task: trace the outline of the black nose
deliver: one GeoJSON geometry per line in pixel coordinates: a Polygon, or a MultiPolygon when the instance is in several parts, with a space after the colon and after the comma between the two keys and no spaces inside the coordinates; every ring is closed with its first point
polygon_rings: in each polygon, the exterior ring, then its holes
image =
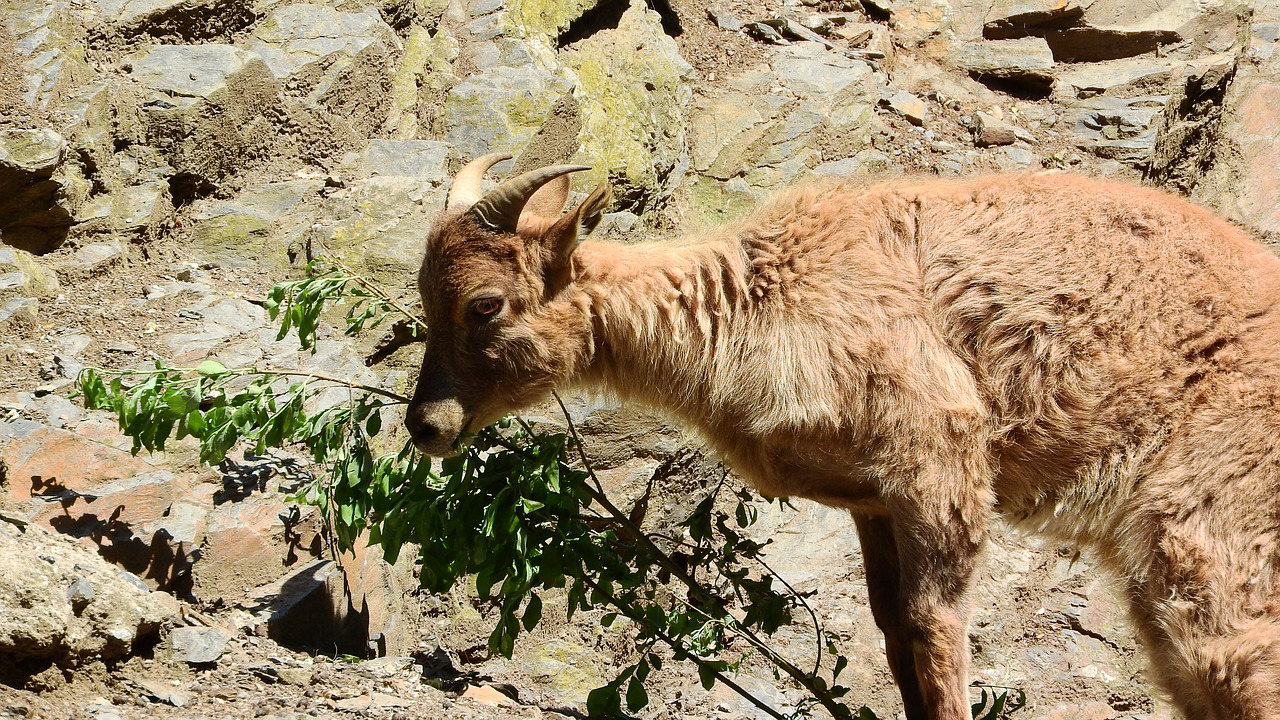
{"type": "Polygon", "coordinates": [[[440,432],[437,426],[425,418],[421,412],[411,412],[405,416],[405,425],[415,443],[421,445],[430,443],[438,437],[440,432]]]}

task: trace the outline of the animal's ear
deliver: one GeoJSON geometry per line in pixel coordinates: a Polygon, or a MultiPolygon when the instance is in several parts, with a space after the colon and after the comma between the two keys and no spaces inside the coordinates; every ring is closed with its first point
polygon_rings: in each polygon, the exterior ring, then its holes
{"type": "Polygon", "coordinates": [[[571,186],[570,175],[561,175],[543,185],[530,197],[521,213],[522,222],[526,215],[530,215],[553,220],[560,218],[565,206],[571,186]]]}
{"type": "Polygon", "coordinates": [[[612,203],[613,197],[611,187],[606,183],[602,183],[578,206],[577,213],[582,234],[589,234],[599,225],[608,206],[612,203]]]}
{"type": "Polygon", "coordinates": [[[601,183],[587,198],[572,211],[564,214],[549,228],[544,236],[549,258],[547,277],[549,290],[558,291],[571,277],[571,258],[583,235],[588,234],[598,226],[602,219],[604,212],[612,201],[612,192],[607,183],[601,183]]]}

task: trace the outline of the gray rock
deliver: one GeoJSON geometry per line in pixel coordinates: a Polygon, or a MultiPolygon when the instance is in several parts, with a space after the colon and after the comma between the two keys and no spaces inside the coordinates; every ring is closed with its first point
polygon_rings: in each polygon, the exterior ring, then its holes
{"type": "Polygon", "coordinates": [[[189,333],[177,333],[164,337],[165,341],[176,355],[191,358],[207,356],[225,340],[252,332],[264,326],[267,320],[265,309],[244,299],[210,296],[191,306],[184,308],[183,312],[199,317],[203,323],[197,331],[189,333]]]}
{"type": "Polygon", "coordinates": [[[392,82],[394,53],[401,45],[393,30],[383,22],[376,8],[371,6],[355,12],[342,12],[326,6],[305,3],[278,6],[258,25],[246,43],[247,48],[260,54],[291,95],[300,97],[308,107],[331,115],[331,121],[349,128],[358,137],[370,137],[386,121],[392,102],[387,92],[392,82]]]}
{"type": "Polygon", "coordinates": [[[437,183],[412,177],[378,176],[352,182],[350,188],[331,196],[321,216],[309,230],[313,239],[347,266],[369,274],[387,287],[399,287],[415,274],[420,261],[424,230],[444,203],[445,189],[437,183]]]}
{"type": "MultiPolygon", "coordinates": [[[[300,207],[306,197],[316,195],[325,185],[321,179],[305,179],[263,184],[251,187],[230,200],[208,204],[194,213],[191,234],[191,242],[204,253],[203,257],[233,266],[259,265],[266,267],[284,267],[289,263],[288,248],[308,232],[315,218],[300,207]]],[[[157,290],[156,296],[184,291],[201,292],[201,283],[179,282],[157,290]]]]}
{"type": "Polygon", "coordinates": [[[86,49],[80,41],[78,10],[69,0],[9,0],[0,15],[15,41],[15,50],[26,59],[19,70],[22,78],[22,98],[29,107],[44,111],[55,106],[60,96],[76,84],[93,78],[96,73],[88,61],[86,49]]]}
{"type": "Polygon", "coordinates": [[[954,67],[980,80],[992,79],[1006,81],[1036,90],[1047,90],[1053,83],[1054,58],[1047,43],[1041,38],[1029,37],[1025,38],[981,42],[959,43],[948,57],[948,62],[954,67]]]}
{"type": "Polygon", "coordinates": [[[349,167],[355,178],[366,179],[376,176],[393,177],[408,177],[442,184],[447,178],[447,163],[451,148],[444,142],[417,140],[394,140],[374,139],[369,141],[364,150],[349,167]]]}
{"type": "Polygon", "coordinates": [[[223,629],[214,627],[180,627],[171,631],[169,638],[169,646],[181,660],[190,664],[206,664],[216,662],[226,651],[232,635],[223,629]]]}
{"type": "Polygon", "coordinates": [[[1038,165],[1038,159],[1035,153],[1025,148],[1009,146],[999,148],[999,163],[1002,167],[1015,168],[1026,168],[1038,165]]]}
{"type": "Polygon", "coordinates": [[[1088,97],[1113,91],[1129,85],[1158,83],[1167,80],[1176,69],[1186,65],[1184,61],[1165,58],[1139,58],[1115,60],[1107,62],[1074,64],[1059,72],[1055,89],[1057,94],[1063,97],[1088,97]]]}
{"type": "Polygon", "coordinates": [[[69,277],[82,277],[99,272],[105,268],[122,261],[127,256],[128,248],[118,241],[92,242],[80,247],[68,258],[63,259],[57,267],[57,272],[61,275],[69,277]]]}
{"type": "Polygon", "coordinates": [[[732,32],[737,32],[743,29],[743,23],[737,17],[727,10],[722,8],[712,7],[707,9],[707,13],[710,20],[719,28],[732,32]]]}
{"type": "Polygon", "coordinates": [[[133,62],[130,74],[144,85],[166,95],[172,104],[182,107],[186,107],[226,89],[231,78],[244,72],[252,64],[262,62],[261,58],[253,52],[229,45],[206,44],[193,46],[179,45],[163,45],[155,48],[133,62]]]}
{"type": "Polygon", "coordinates": [[[27,182],[48,179],[62,162],[67,152],[67,142],[57,133],[49,129],[12,129],[0,131],[0,183],[11,182],[27,182]]]}
{"type": "Polygon", "coordinates": [[[47,129],[9,129],[0,131],[0,234],[8,244],[38,253],[46,252],[61,244],[72,222],[73,208],[67,206],[66,183],[53,177],[67,155],[67,143],[58,133],[47,129]]]}
{"type": "Polygon", "coordinates": [[[861,60],[849,58],[839,53],[832,52],[817,43],[805,42],[782,49],[773,63],[776,78],[785,88],[802,97],[831,96],[862,86],[872,73],[871,67],[861,60]]]}
{"type": "Polygon", "coordinates": [[[95,592],[92,583],[87,579],[83,577],[76,577],[67,591],[67,597],[71,604],[73,613],[80,614],[84,609],[95,598],[95,592]]]}
{"type": "Polygon", "coordinates": [[[1275,128],[1280,119],[1280,8],[1261,5],[1255,13],[1241,61],[1206,64],[1191,70],[1179,83],[1161,124],[1152,162],[1151,178],[1192,195],[1195,199],[1250,227],[1274,242],[1280,235],[1280,176],[1276,162],[1280,141],[1275,128]]]}
{"type": "MultiPolygon", "coordinates": [[[[264,61],[252,52],[227,45],[208,44],[189,46],[159,45],[134,60],[131,74],[150,90],[141,108],[142,131],[151,145],[162,150],[164,160],[172,168],[174,203],[181,203],[213,191],[245,167],[245,159],[286,155],[296,151],[286,125],[290,117],[279,88],[264,61]]],[[[324,128],[322,119],[311,120],[324,128]]]]}
{"type": "Polygon", "coordinates": [[[497,67],[470,76],[449,90],[442,114],[446,142],[456,148],[463,157],[474,157],[497,150],[522,148],[534,136],[556,103],[573,86],[568,80],[535,65],[526,65],[519,67],[497,67]]]}
{"type": "Polygon", "coordinates": [[[56,293],[60,286],[57,276],[36,257],[24,251],[0,245],[0,300],[16,296],[33,297],[47,297],[56,293]]]}
{"type": "Polygon", "coordinates": [[[575,153],[571,144],[563,149],[575,160],[594,167],[596,174],[581,181],[585,185],[608,178],[616,184],[617,208],[640,212],[645,208],[665,201],[684,174],[689,162],[686,137],[689,106],[692,100],[693,68],[684,60],[675,41],[664,32],[661,16],[637,2],[624,13],[615,32],[597,34],[578,43],[564,55],[564,63],[578,79],[574,94],[580,125],[576,137],[581,149],[575,153]],[[630,118],[625,122],[616,122],[619,117],[630,118]]]}
{"type": "Polygon", "coordinates": [[[907,120],[914,125],[923,125],[928,116],[928,107],[922,99],[909,92],[899,90],[886,93],[886,97],[882,98],[882,104],[907,120]]]}
{"type": "Polygon", "coordinates": [[[1101,138],[1104,128],[1114,127],[1121,137],[1143,132],[1150,128],[1168,103],[1169,95],[1129,98],[1116,98],[1099,96],[1071,102],[1066,107],[1065,117],[1071,123],[1072,131],[1080,138],[1093,140],[1101,138]]]}
{"type": "Polygon", "coordinates": [[[384,23],[375,7],[368,7],[358,12],[341,12],[333,8],[317,4],[299,3],[278,7],[256,26],[245,47],[263,57],[276,79],[282,80],[299,75],[310,65],[335,55],[353,57],[374,43],[393,43],[394,32],[384,23]]]}
{"type": "Polygon", "coordinates": [[[45,660],[69,667],[93,658],[118,659],[128,653],[136,640],[156,635],[162,622],[177,615],[177,602],[167,595],[141,590],[121,581],[114,567],[70,538],[53,534],[34,524],[20,529],[8,522],[0,522],[0,606],[7,610],[0,614],[0,653],[10,660],[45,660]],[[68,592],[79,585],[81,593],[68,592]],[[92,587],[84,591],[81,581],[92,587]]]}
{"type": "Polygon", "coordinates": [[[780,45],[786,44],[788,41],[783,37],[782,33],[771,25],[760,21],[751,21],[744,24],[744,28],[748,35],[763,42],[780,45]]]}
{"type": "Polygon", "coordinates": [[[18,297],[6,300],[0,303],[0,329],[11,330],[16,327],[34,327],[36,323],[39,304],[35,298],[18,297]]]}
{"type": "Polygon", "coordinates": [[[984,22],[984,36],[996,39],[1018,37],[1026,34],[1029,28],[1050,24],[1059,24],[1081,16],[1084,12],[1083,7],[1089,2],[1082,3],[1071,0],[996,0],[987,12],[984,22]]]}
{"type": "Polygon", "coordinates": [[[1000,119],[988,113],[979,111],[973,114],[970,119],[970,126],[974,139],[974,144],[980,147],[988,147],[1006,145],[1010,145],[1018,140],[1012,126],[1000,119]]]}
{"type": "Polygon", "coordinates": [[[135,240],[150,240],[157,234],[159,226],[172,214],[173,207],[169,197],[169,186],[166,182],[154,181],[145,184],[128,186],[114,192],[97,195],[85,204],[76,215],[77,231],[81,236],[97,232],[108,232],[118,237],[125,236],[135,240]]]}

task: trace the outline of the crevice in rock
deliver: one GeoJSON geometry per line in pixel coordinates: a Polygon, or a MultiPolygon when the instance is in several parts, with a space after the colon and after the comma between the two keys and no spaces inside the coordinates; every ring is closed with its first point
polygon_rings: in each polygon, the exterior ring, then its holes
{"type": "Polygon", "coordinates": [[[1055,62],[1066,63],[1097,62],[1139,56],[1180,41],[1181,37],[1177,32],[1166,30],[1128,31],[1092,27],[1082,23],[1083,10],[1077,8],[1055,16],[1027,16],[1008,18],[988,23],[983,27],[983,37],[987,40],[1004,40],[1037,37],[1046,40],[1055,62]]]}
{"type": "Polygon", "coordinates": [[[1055,16],[1035,15],[1014,16],[990,22],[983,26],[983,37],[987,40],[999,40],[1018,39],[1028,37],[1044,37],[1048,32],[1063,31],[1076,27],[1083,15],[1083,8],[1074,8],[1055,16]]]}
{"type": "Polygon", "coordinates": [[[250,4],[234,0],[214,0],[204,5],[179,4],[117,25],[108,25],[92,32],[88,39],[88,47],[94,51],[108,51],[122,44],[130,44],[139,40],[163,41],[186,44],[220,40],[229,41],[236,35],[252,27],[261,17],[250,4]]]}
{"type": "Polygon", "coordinates": [[[868,18],[874,22],[887,24],[891,21],[892,13],[887,7],[877,3],[872,0],[862,0],[861,4],[861,8],[868,18]]]}
{"type": "Polygon", "coordinates": [[[172,202],[175,209],[180,208],[195,200],[211,196],[217,190],[217,186],[206,178],[190,173],[178,172],[169,179],[169,186],[172,202]]]}
{"type": "Polygon", "coordinates": [[[970,77],[976,81],[993,90],[1021,100],[1030,101],[1037,101],[1046,99],[1052,94],[1053,82],[1051,78],[1038,78],[1030,76],[1018,78],[1003,78],[971,72],[970,77]]]}
{"type": "MultiPolygon", "coordinates": [[[[562,49],[603,31],[618,28],[624,14],[630,7],[630,0],[602,0],[597,5],[586,11],[569,25],[557,38],[557,49],[562,49]]],[[[683,31],[680,19],[668,0],[648,0],[648,6],[659,14],[664,33],[671,37],[679,37],[683,31]]]]}
{"type": "Polygon", "coordinates": [[[1177,42],[1181,39],[1177,32],[1156,30],[1137,32],[1121,32],[1084,27],[1045,32],[1042,36],[1048,44],[1056,62],[1070,63],[1085,62],[1098,62],[1138,56],[1154,51],[1165,45],[1177,42]]]}
{"type": "Polygon", "coordinates": [[[573,21],[569,25],[557,38],[557,48],[561,49],[590,37],[599,32],[616,28],[620,25],[621,19],[630,6],[629,0],[602,0],[597,5],[586,11],[579,17],[573,21]]]}
{"type": "Polygon", "coordinates": [[[661,24],[665,34],[673,38],[679,37],[683,33],[683,29],[681,21],[677,13],[668,0],[649,0],[649,7],[658,13],[661,18],[661,24]]]}

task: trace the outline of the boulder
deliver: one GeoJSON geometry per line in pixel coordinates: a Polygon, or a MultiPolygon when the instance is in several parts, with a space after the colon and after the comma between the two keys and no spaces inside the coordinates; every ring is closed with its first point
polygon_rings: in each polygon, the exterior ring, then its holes
{"type": "Polygon", "coordinates": [[[979,111],[971,116],[969,122],[975,145],[979,147],[988,147],[1010,145],[1018,140],[1014,127],[1000,118],[988,113],[979,111]]]}
{"type": "Polygon", "coordinates": [[[1081,3],[1076,0],[995,0],[984,17],[983,34],[987,39],[1007,39],[1024,37],[1032,33],[1032,28],[1060,26],[1078,19],[1084,13],[1084,7],[1088,2],[1081,3]]]}
{"type": "Polygon", "coordinates": [[[1151,179],[1176,188],[1270,238],[1280,237],[1280,172],[1275,161],[1280,147],[1274,128],[1280,120],[1280,9],[1258,10],[1241,54],[1247,61],[1207,64],[1187,74],[1163,116],[1149,174],[1151,179]]]}
{"type": "Polygon", "coordinates": [[[366,7],[356,12],[342,12],[327,6],[303,3],[277,7],[256,27],[244,47],[262,56],[275,78],[309,106],[323,111],[348,124],[355,135],[366,137],[382,127],[387,118],[395,52],[399,49],[399,40],[374,7],[366,7]]]}
{"type": "Polygon", "coordinates": [[[564,53],[564,63],[577,77],[574,94],[580,118],[579,151],[573,159],[594,168],[593,176],[580,181],[585,186],[609,178],[620,208],[637,212],[666,200],[688,165],[685,134],[687,109],[692,97],[690,65],[681,57],[676,43],[663,32],[661,17],[641,3],[632,5],[623,15],[616,30],[586,38],[564,53]]]}
{"type": "Polygon", "coordinates": [[[0,300],[6,300],[15,297],[47,297],[56,293],[60,286],[57,276],[34,256],[24,251],[0,245],[0,300]]]}
{"type": "Polygon", "coordinates": [[[406,41],[400,62],[391,80],[391,105],[385,125],[388,134],[395,139],[416,139],[433,125],[448,89],[458,82],[459,78],[453,72],[452,64],[459,54],[459,44],[446,28],[437,28],[434,33],[420,27],[413,27],[406,41]]]}
{"type": "Polygon", "coordinates": [[[71,540],[34,525],[18,526],[0,519],[0,606],[6,610],[0,614],[0,676],[11,684],[53,664],[68,668],[95,659],[113,660],[124,657],[140,645],[153,641],[165,623],[176,620],[178,603],[169,595],[150,591],[145,584],[71,540]]]}
{"type": "Polygon", "coordinates": [[[1047,92],[1053,82],[1054,57],[1047,43],[1041,38],[1028,37],[1017,39],[962,43],[956,45],[948,60],[952,67],[967,73],[973,78],[984,82],[997,81],[1035,92],[1047,92]]]}
{"type": "Polygon", "coordinates": [[[28,107],[41,111],[54,107],[62,96],[78,86],[90,82],[97,75],[88,61],[86,50],[80,39],[83,31],[77,17],[76,4],[67,0],[6,0],[0,18],[14,38],[17,51],[22,57],[22,98],[28,107]]]}
{"type": "Polygon", "coordinates": [[[249,188],[227,201],[210,202],[193,213],[190,238],[194,246],[201,249],[207,257],[230,266],[286,267],[289,262],[288,252],[293,243],[299,242],[314,220],[299,208],[305,199],[316,196],[325,183],[319,179],[300,179],[259,185],[249,188]]]}
{"type": "Polygon", "coordinates": [[[741,214],[761,196],[798,179],[823,162],[853,156],[865,148],[880,97],[875,74],[867,63],[833,52],[815,43],[799,43],[778,49],[774,64],[777,71],[753,70],[731,78],[720,92],[694,97],[690,121],[692,140],[691,167],[703,176],[693,181],[690,192],[691,213],[699,221],[719,221],[741,214]]]}
{"type": "Polygon", "coordinates": [[[573,89],[574,83],[562,74],[545,68],[556,66],[544,56],[551,51],[518,41],[506,41],[500,44],[490,43],[473,48],[468,60],[477,63],[479,70],[451,87],[446,94],[440,119],[444,141],[454,147],[462,157],[469,158],[496,151],[514,152],[527,146],[548,119],[563,96],[573,89]]]}
{"type": "Polygon", "coordinates": [[[0,129],[0,238],[6,244],[36,253],[44,253],[62,244],[72,223],[73,208],[68,207],[65,184],[54,177],[66,158],[68,150],[66,141],[51,129],[0,129]]]}

